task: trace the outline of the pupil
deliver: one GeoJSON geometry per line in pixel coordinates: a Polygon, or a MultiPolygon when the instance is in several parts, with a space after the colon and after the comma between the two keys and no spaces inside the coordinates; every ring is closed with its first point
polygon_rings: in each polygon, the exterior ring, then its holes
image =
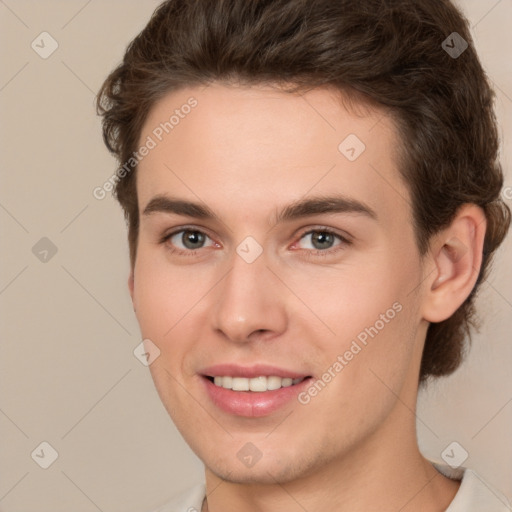
{"type": "Polygon", "coordinates": [[[332,242],[332,236],[330,233],[324,232],[316,232],[318,233],[313,233],[313,245],[318,248],[323,249],[328,248],[329,246],[332,242]],[[319,247],[316,246],[317,242],[321,246],[319,247]]]}
{"type": "Polygon", "coordinates": [[[188,248],[192,249],[199,248],[204,242],[204,237],[202,233],[195,231],[185,231],[182,238],[183,244],[188,248]]]}

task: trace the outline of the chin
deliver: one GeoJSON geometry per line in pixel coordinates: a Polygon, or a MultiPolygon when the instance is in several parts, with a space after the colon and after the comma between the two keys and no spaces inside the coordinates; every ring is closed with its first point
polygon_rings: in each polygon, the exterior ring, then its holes
{"type": "Polygon", "coordinates": [[[237,484],[270,485],[274,485],[277,483],[284,484],[294,480],[299,476],[294,472],[288,471],[281,468],[272,468],[260,467],[259,469],[253,468],[247,469],[233,468],[229,468],[208,467],[208,470],[224,481],[237,484]]]}
{"type": "Polygon", "coordinates": [[[303,460],[291,457],[286,461],[280,460],[276,460],[274,452],[272,457],[265,459],[264,455],[251,467],[245,467],[236,454],[228,460],[221,456],[213,457],[211,453],[206,457],[200,457],[208,470],[219,478],[228,482],[240,484],[273,485],[277,483],[284,484],[291,482],[307,475],[315,471],[314,464],[308,464],[303,460]]]}

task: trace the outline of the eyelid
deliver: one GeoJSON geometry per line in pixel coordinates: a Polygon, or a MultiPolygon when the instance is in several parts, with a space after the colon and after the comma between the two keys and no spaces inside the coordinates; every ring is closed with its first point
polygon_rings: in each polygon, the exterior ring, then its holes
{"type": "Polygon", "coordinates": [[[186,231],[199,232],[205,235],[212,240],[214,239],[206,228],[202,227],[198,227],[193,225],[185,225],[181,226],[176,226],[169,230],[164,232],[164,234],[160,236],[160,242],[162,243],[178,233],[186,231]]]}

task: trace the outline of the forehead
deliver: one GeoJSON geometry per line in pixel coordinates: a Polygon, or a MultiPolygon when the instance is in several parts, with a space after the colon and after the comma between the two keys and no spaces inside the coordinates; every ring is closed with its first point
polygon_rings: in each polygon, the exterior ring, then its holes
{"type": "Polygon", "coordinates": [[[262,86],[238,87],[214,84],[207,87],[188,88],[170,93],[153,106],[141,131],[139,145],[151,145],[151,149],[138,165],[137,182],[140,210],[155,195],[165,193],[191,200],[207,202],[210,208],[227,215],[258,211],[263,215],[267,210],[311,194],[331,194],[334,190],[379,208],[396,211],[401,206],[403,215],[408,215],[407,191],[398,173],[395,155],[400,142],[392,119],[381,110],[346,102],[332,90],[316,89],[302,94],[285,92],[275,88],[262,86]]]}

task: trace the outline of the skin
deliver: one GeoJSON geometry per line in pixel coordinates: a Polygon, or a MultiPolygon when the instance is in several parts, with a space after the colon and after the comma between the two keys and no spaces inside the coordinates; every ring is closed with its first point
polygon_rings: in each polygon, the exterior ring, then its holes
{"type": "Polygon", "coordinates": [[[298,95],[263,86],[242,87],[215,83],[205,88],[187,88],[167,95],[152,107],[140,136],[141,143],[192,95],[199,103],[140,163],[137,172],[137,191],[141,218],[136,261],[128,284],[143,338],[151,339],[161,354],[149,367],[159,396],[183,437],[205,464],[208,501],[203,508],[212,512],[306,510],[443,511],[455,496],[459,484],[440,475],[417,449],[415,414],[421,356],[428,323],[448,318],[471,292],[480,266],[485,223],[483,212],[473,204],[462,207],[452,224],[432,239],[430,252],[421,258],[415,243],[409,193],[397,170],[393,148],[402,143],[391,120],[385,113],[362,107],[348,110],[332,91],[319,89],[298,95]],[[218,409],[205,393],[199,371],[210,364],[233,363],[248,366],[262,362],[319,378],[350,346],[352,341],[398,301],[403,309],[305,406],[294,399],[276,412],[260,418],[238,417],[218,409]],[[377,219],[357,213],[323,213],[276,224],[274,214],[292,202],[306,197],[337,194],[365,203],[376,213],[377,219]],[[159,211],[143,214],[147,204],[158,194],[206,204],[218,217],[207,220],[159,211]],[[204,245],[192,255],[181,234],[161,243],[162,237],[186,227],[206,234],[204,245]],[[352,163],[337,148],[350,133],[365,143],[366,150],[352,163]],[[247,236],[252,236],[264,250],[253,263],[247,263],[235,250],[247,236]],[[260,460],[250,469],[241,463],[236,453],[249,441],[263,454],[260,460]],[[347,244],[334,237],[330,245],[317,245],[308,230],[327,228],[350,240],[347,244]]]}

